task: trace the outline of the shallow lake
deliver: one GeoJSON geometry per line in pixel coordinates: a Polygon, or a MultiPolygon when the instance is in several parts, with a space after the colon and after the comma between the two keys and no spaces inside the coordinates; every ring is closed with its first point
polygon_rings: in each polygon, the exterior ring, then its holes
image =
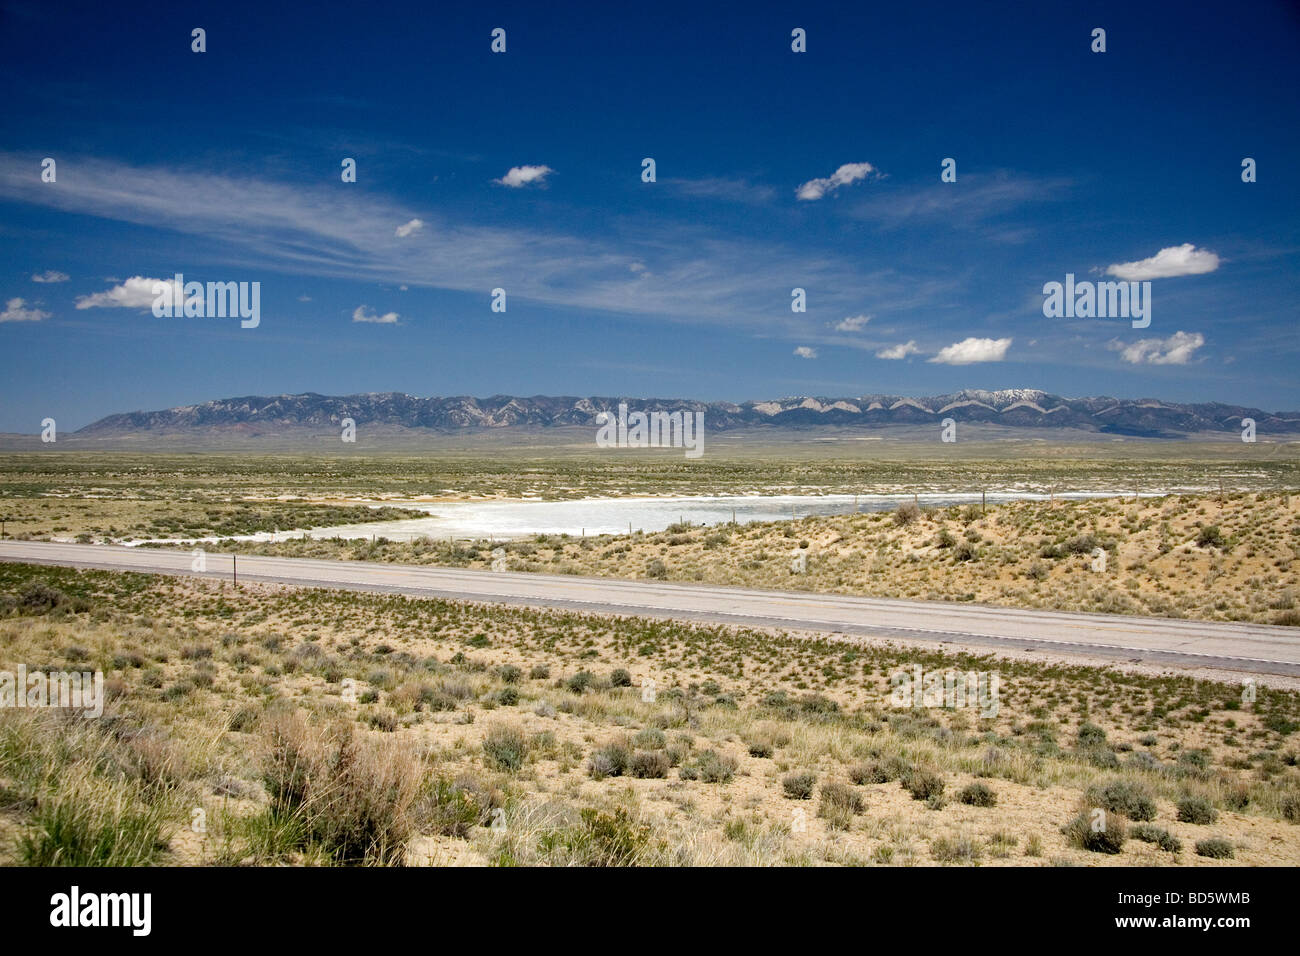
{"type": "MultiPolygon", "coordinates": [[[[696,526],[736,521],[740,523],[891,510],[914,495],[802,495],[638,498],[609,498],[551,502],[511,500],[436,503],[387,500],[381,504],[429,512],[429,517],[239,536],[230,540],[276,541],[305,535],[315,538],[366,538],[377,536],[400,542],[424,537],[468,539],[515,538],[544,534],[593,535],[661,531],[681,520],[696,526]]],[[[979,504],[980,494],[931,493],[915,496],[922,507],[979,504]]],[[[1047,500],[1047,494],[1010,491],[987,494],[988,504],[1017,500],[1047,500]]],[[[1055,495],[1059,498],[1080,499],[1114,496],[1112,492],[1068,492],[1055,495]]]]}

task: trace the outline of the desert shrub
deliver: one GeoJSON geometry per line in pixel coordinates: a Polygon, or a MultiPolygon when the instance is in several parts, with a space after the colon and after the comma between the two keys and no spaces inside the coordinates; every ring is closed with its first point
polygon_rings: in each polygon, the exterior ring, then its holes
{"type": "Polygon", "coordinates": [[[628,743],[622,739],[609,742],[592,753],[587,766],[588,775],[595,779],[601,779],[623,775],[628,769],[631,763],[633,753],[628,743]]]}
{"type": "Polygon", "coordinates": [[[1282,818],[1292,823],[1300,823],[1300,794],[1290,793],[1285,795],[1280,799],[1279,808],[1282,818]]]}
{"type": "Polygon", "coordinates": [[[925,800],[943,795],[945,783],[941,776],[928,768],[913,768],[901,778],[901,784],[911,795],[914,800],[925,800]]]}
{"type": "Polygon", "coordinates": [[[679,774],[683,780],[699,780],[709,783],[727,783],[733,778],[737,765],[735,758],[718,753],[712,749],[702,751],[690,761],[682,764],[679,774]]]}
{"type": "Polygon", "coordinates": [[[612,812],[606,812],[586,807],[580,812],[581,826],[564,831],[556,837],[549,838],[563,845],[580,865],[598,867],[633,866],[642,863],[650,841],[650,826],[634,824],[625,808],[619,807],[612,812]]]}
{"type": "Polygon", "coordinates": [[[313,727],[298,711],[275,715],[266,728],[263,779],[270,799],[266,817],[271,829],[278,835],[280,850],[312,845],[334,862],[394,865],[403,861],[407,843],[415,831],[414,805],[419,794],[423,765],[417,755],[392,741],[358,741],[348,723],[336,728],[313,727]]]}
{"type": "Polygon", "coordinates": [[[1106,731],[1099,726],[1086,721],[1080,725],[1077,734],[1078,745],[1082,748],[1097,747],[1105,744],[1107,738],[1106,731]]]}
{"type": "Polygon", "coordinates": [[[1119,813],[1134,821],[1147,821],[1155,819],[1157,807],[1148,790],[1139,783],[1121,779],[1112,781],[1102,786],[1096,786],[1088,789],[1087,798],[1091,803],[1113,813],[1119,813]]]}
{"type": "Polygon", "coordinates": [[[56,616],[73,613],[82,613],[90,610],[92,604],[87,600],[80,597],[69,595],[57,588],[37,582],[28,584],[18,595],[0,595],[0,612],[23,616],[49,615],[56,616]]]}
{"type": "Polygon", "coordinates": [[[544,665],[534,665],[529,672],[529,678],[533,680],[543,680],[550,678],[550,670],[548,666],[544,665]]]}
{"type": "Polygon", "coordinates": [[[936,861],[948,863],[965,862],[970,863],[978,861],[980,854],[979,845],[974,839],[964,836],[950,838],[946,837],[940,837],[935,839],[930,846],[931,855],[936,861]]]}
{"type": "Polygon", "coordinates": [[[1177,819],[1181,822],[1202,825],[1213,824],[1217,818],[1217,812],[1207,798],[1199,796],[1189,795],[1180,799],[1177,803],[1177,819]]]}
{"type": "Polygon", "coordinates": [[[565,687],[571,692],[577,694],[581,694],[586,690],[593,685],[595,678],[590,672],[582,671],[571,676],[565,683],[565,687]]]}
{"type": "Polygon", "coordinates": [[[661,750],[665,748],[667,742],[664,732],[657,728],[645,728],[637,733],[633,739],[634,746],[641,749],[650,750],[661,750]]]}
{"type": "Polygon", "coordinates": [[[1235,856],[1233,845],[1227,840],[1220,838],[1211,838],[1195,842],[1196,853],[1201,856],[1214,859],[1231,859],[1235,856]]]}
{"type": "Polygon", "coordinates": [[[1165,829],[1148,823],[1140,823],[1130,829],[1129,835],[1140,841],[1155,844],[1162,850],[1175,854],[1180,853],[1182,849],[1182,842],[1165,829]]]}
{"type": "Polygon", "coordinates": [[[482,790],[465,778],[454,780],[438,778],[431,784],[422,815],[425,824],[436,834],[461,838],[467,838],[474,828],[485,824],[494,805],[490,792],[482,790]]]}
{"type": "Polygon", "coordinates": [[[1210,546],[1222,548],[1226,543],[1226,539],[1221,530],[1217,525],[1208,525],[1201,528],[1197,538],[1197,545],[1201,547],[1208,547],[1210,546]]]}
{"type": "Polygon", "coordinates": [[[489,730],[483,741],[483,749],[489,764],[497,769],[513,773],[522,768],[527,758],[529,750],[529,740],[520,728],[507,725],[498,725],[489,730]]]}
{"type": "Polygon", "coordinates": [[[831,811],[840,810],[855,814],[863,813],[865,805],[862,795],[847,784],[837,781],[832,781],[821,785],[818,815],[825,816],[831,811]]]}
{"type": "Polygon", "coordinates": [[[670,766],[670,762],[667,754],[661,751],[638,751],[633,754],[630,763],[630,771],[632,776],[639,778],[645,778],[658,779],[666,777],[670,766]]]}
{"type": "Polygon", "coordinates": [[[613,687],[629,687],[632,683],[632,678],[629,672],[621,667],[613,671],[610,676],[610,685],[613,687]]]}
{"type": "Polygon", "coordinates": [[[978,555],[978,550],[974,544],[966,541],[961,541],[953,550],[953,559],[957,562],[967,562],[975,560],[978,555]]]}
{"type": "Polygon", "coordinates": [[[806,800],[811,799],[816,783],[816,775],[810,772],[796,772],[783,777],[782,786],[785,797],[792,799],[806,800]]]}
{"type": "Polygon", "coordinates": [[[1104,813],[1103,826],[1099,829],[1094,829],[1090,813],[1080,813],[1061,829],[1072,846],[1092,852],[1111,854],[1120,853],[1127,834],[1122,818],[1118,814],[1104,813]]]}
{"type": "Polygon", "coordinates": [[[921,514],[920,510],[917,504],[913,502],[905,502],[899,504],[893,514],[893,521],[896,526],[905,527],[910,525],[920,518],[921,514]]]}
{"type": "Polygon", "coordinates": [[[996,794],[985,784],[976,782],[967,786],[960,791],[958,798],[961,803],[978,807],[994,807],[997,801],[996,794]]]}

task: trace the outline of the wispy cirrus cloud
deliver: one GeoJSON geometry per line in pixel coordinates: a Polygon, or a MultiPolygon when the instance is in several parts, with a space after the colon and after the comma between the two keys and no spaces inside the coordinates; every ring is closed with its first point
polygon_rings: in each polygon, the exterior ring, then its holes
{"type": "MultiPolygon", "coordinates": [[[[819,304],[845,314],[865,297],[885,308],[914,307],[947,290],[941,282],[917,281],[882,266],[866,272],[846,258],[780,241],[720,236],[708,226],[666,222],[641,223],[629,236],[581,237],[554,229],[488,225],[423,214],[424,228],[399,239],[392,224],[414,220],[411,209],[384,195],[187,169],[134,166],[102,159],[74,157],[54,190],[30,176],[31,157],[0,153],[0,199],[164,230],[152,258],[174,254],[168,232],[192,235],[244,273],[222,278],[253,279],[264,271],[479,293],[499,286],[508,288],[512,304],[521,301],[654,317],[673,322],[698,322],[799,334],[773,305],[788,302],[789,288],[801,284],[821,289],[819,304]]],[[[132,303],[145,308],[152,281],[137,274],[120,288],[84,298],[84,308],[132,303]]]]}
{"type": "Polygon", "coordinates": [[[698,199],[711,199],[737,203],[760,204],[772,201],[776,196],[776,190],[770,186],[755,184],[744,178],[705,177],[696,179],[680,178],[663,180],[662,184],[683,197],[698,199]]]}
{"type": "Polygon", "coordinates": [[[976,229],[1000,242],[1013,244],[1028,241],[1036,232],[1021,219],[1007,224],[1000,220],[1030,204],[1054,201],[1066,196],[1074,182],[1064,177],[1046,178],[1000,171],[992,174],[963,174],[960,186],[937,182],[910,185],[894,184],[888,191],[873,195],[852,206],[849,213],[856,218],[877,223],[882,228],[891,230],[908,226],[942,224],[945,228],[976,229]]]}

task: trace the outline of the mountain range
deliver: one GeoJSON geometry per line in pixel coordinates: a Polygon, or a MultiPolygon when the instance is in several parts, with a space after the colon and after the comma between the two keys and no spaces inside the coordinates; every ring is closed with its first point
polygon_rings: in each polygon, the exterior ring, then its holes
{"type": "Polygon", "coordinates": [[[1242,419],[1254,419],[1259,437],[1300,434],[1300,412],[1275,412],[1218,402],[1187,404],[1148,399],[1066,398],[1036,389],[966,390],[951,394],[920,398],[878,394],[851,398],[797,397],[739,403],[605,397],[419,397],[395,392],[329,396],[312,393],[228,398],[156,411],[141,411],[110,415],[80,429],[76,436],[93,439],[148,435],[155,437],[217,435],[246,438],[338,430],[344,418],[352,418],[358,428],[396,432],[450,433],[495,429],[596,428],[600,411],[616,412],[621,402],[634,411],[701,411],[707,430],[770,429],[813,431],[822,428],[940,427],[942,419],[1021,430],[1052,429],[1146,438],[1229,437],[1242,433],[1242,419]]]}

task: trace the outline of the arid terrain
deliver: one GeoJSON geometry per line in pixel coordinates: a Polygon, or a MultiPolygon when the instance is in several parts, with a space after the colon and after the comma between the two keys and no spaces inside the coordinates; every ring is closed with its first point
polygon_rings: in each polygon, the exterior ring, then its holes
{"type": "MultiPolygon", "coordinates": [[[[102,671],[109,703],[98,720],[49,709],[0,708],[0,862],[37,864],[942,865],[1300,865],[1300,696],[1291,680],[1189,672],[894,642],[313,589],[0,563],[0,669],[102,671]],[[901,679],[921,673],[963,675],[995,695],[900,698],[901,679]]],[[[914,506],[905,495],[953,486],[953,465],[911,454],[888,460],[725,458],[698,463],[614,457],[326,459],[204,455],[8,455],[0,464],[0,508],[8,537],[109,542],[134,538],[187,539],[410,517],[401,501],[729,493],[889,493],[905,497],[892,511],[598,537],[538,536],[510,541],[301,540],[207,544],[209,549],[482,568],[503,557],[509,570],[690,581],[1001,605],[1295,625],[1300,529],[1295,461],[1265,455],[1245,462],[1220,449],[1182,461],[1157,448],[1148,458],[990,452],[962,463],[961,487],[1113,488],[1117,497],[930,508],[914,506]]]]}
{"type": "Polygon", "coordinates": [[[891,512],[709,527],[676,525],[660,533],[591,537],[540,535],[526,540],[465,542],[310,539],[217,545],[251,553],[487,568],[504,555],[505,569],[632,578],[646,578],[928,600],[965,601],[1017,607],[1300,625],[1300,495],[1262,493],[1015,503],[987,507],[920,508],[906,503],[891,512]]]}
{"type": "Polygon", "coordinates": [[[6,862],[116,864],[222,863],[1064,865],[1300,864],[1300,696],[1293,691],[1162,675],[760,632],[404,598],[0,564],[0,654],[5,666],[103,670],[111,702],[102,720],[17,708],[0,713],[0,847],[6,862]],[[916,668],[999,675],[998,706],[912,707],[891,700],[891,675],[916,668]]]}

